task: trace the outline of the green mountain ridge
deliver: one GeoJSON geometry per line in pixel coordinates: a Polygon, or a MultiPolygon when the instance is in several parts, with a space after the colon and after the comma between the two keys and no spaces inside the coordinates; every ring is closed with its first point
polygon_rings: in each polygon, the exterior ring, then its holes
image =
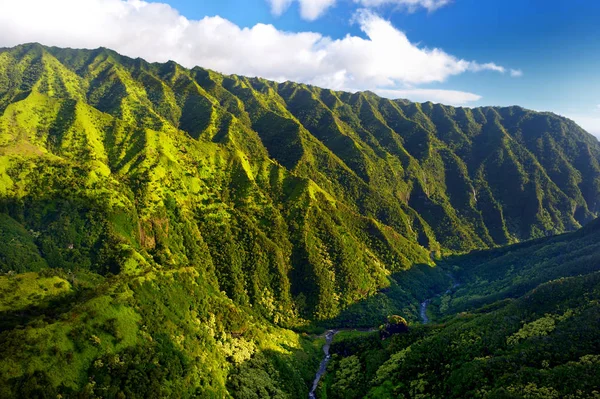
{"type": "Polygon", "coordinates": [[[447,279],[440,269],[431,267],[440,257],[499,246],[574,230],[596,218],[600,211],[600,143],[569,119],[516,107],[455,108],[436,104],[383,99],[369,92],[347,93],[287,82],[224,75],[197,67],[188,70],[173,62],[155,63],[124,57],[108,49],[74,50],[30,44],[0,51],[0,272],[1,336],[4,342],[0,397],[47,391],[63,395],[124,396],[281,397],[304,397],[318,359],[318,342],[288,330],[349,321],[362,304],[378,308],[365,323],[382,321],[389,309],[400,309],[408,320],[416,321],[422,296],[445,286],[447,279]],[[148,387],[148,391],[135,392],[135,386],[148,387]]]}

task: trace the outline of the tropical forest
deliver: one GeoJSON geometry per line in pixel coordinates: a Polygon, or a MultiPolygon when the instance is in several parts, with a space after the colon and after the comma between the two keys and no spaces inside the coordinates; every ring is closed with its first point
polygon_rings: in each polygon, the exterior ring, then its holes
{"type": "Polygon", "coordinates": [[[600,398],[600,212],[600,142],[566,116],[518,107],[465,107],[387,98],[366,90],[353,92],[186,67],[174,61],[154,62],[128,57],[108,48],[75,49],[30,43],[0,49],[0,398],[491,398],[600,398]]]}

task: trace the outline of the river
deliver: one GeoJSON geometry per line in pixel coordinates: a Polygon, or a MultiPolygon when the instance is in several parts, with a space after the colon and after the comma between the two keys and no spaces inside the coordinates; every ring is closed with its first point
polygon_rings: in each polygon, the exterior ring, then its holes
{"type": "Polygon", "coordinates": [[[326,332],[325,335],[326,342],[323,347],[324,357],[317,372],[310,392],[309,393],[309,399],[316,399],[316,391],[320,380],[325,373],[329,362],[331,357],[329,352],[331,344],[335,335],[343,331],[348,331],[365,332],[365,333],[377,331],[379,330],[376,328],[372,328],[368,329],[364,328],[341,328],[337,329],[333,329],[326,332]]]}
{"type": "MultiPolygon", "coordinates": [[[[439,294],[431,298],[427,299],[420,304],[420,317],[423,324],[429,323],[429,319],[427,315],[427,308],[428,306],[434,298],[439,296],[442,294],[439,294]]],[[[461,285],[456,278],[452,274],[448,272],[447,275],[452,281],[452,288],[447,289],[444,294],[448,294],[461,285]]]]}
{"type": "Polygon", "coordinates": [[[429,319],[426,312],[427,310],[427,306],[429,305],[433,298],[430,298],[420,303],[420,316],[423,324],[427,324],[429,321],[429,319]]]}
{"type": "MultiPolygon", "coordinates": [[[[325,355],[316,374],[311,390],[309,393],[309,399],[316,399],[316,391],[320,380],[325,373],[330,360],[330,356],[329,352],[331,344],[335,335],[341,331],[351,331],[372,332],[378,329],[373,328],[371,329],[334,329],[330,330],[325,333],[326,342],[323,347],[323,351],[325,355]]],[[[427,315],[427,307],[435,297],[430,298],[420,303],[420,317],[423,324],[429,323],[429,319],[427,315]]],[[[447,290],[446,293],[450,293],[452,289],[457,288],[460,284],[451,273],[446,273],[453,283],[452,288],[447,290]]]]}
{"type": "Polygon", "coordinates": [[[330,330],[325,334],[326,342],[323,347],[323,351],[325,355],[316,374],[313,384],[312,388],[309,394],[309,399],[316,399],[316,392],[319,382],[321,378],[325,372],[328,364],[330,360],[329,350],[334,337],[340,330],[330,330]]]}

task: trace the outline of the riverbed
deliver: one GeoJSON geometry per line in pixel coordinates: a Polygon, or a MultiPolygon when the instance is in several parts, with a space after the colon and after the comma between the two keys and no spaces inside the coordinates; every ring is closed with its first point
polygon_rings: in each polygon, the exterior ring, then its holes
{"type": "MultiPolygon", "coordinates": [[[[438,297],[442,294],[439,294],[434,297],[427,299],[420,304],[420,317],[423,324],[429,324],[429,319],[427,315],[427,308],[432,301],[436,297],[438,297]]],[[[452,274],[448,272],[447,275],[451,280],[452,284],[452,287],[446,290],[444,294],[450,294],[454,290],[460,286],[460,284],[456,278],[452,274]]]]}
{"type": "Polygon", "coordinates": [[[316,399],[316,391],[320,380],[325,373],[329,362],[331,357],[329,352],[331,344],[336,334],[343,331],[351,331],[362,332],[366,333],[378,331],[377,328],[364,329],[366,328],[340,328],[336,329],[329,330],[324,334],[326,341],[323,347],[324,357],[317,372],[310,392],[309,393],[309,399],[316,399]]]}
{"type": "Polygon", "coordinates": [[[316,399],[316,392],[319,382],[321,378],[325,372],[328,364],[330,360],[329,350],[334,337],[340,330],[330,330],[325,334],[326,342],[323,347],[323,351],[325,355],[316,374],[311,390],[309,394],[309,399],[316,399]]]}
{"type": "MultiPolygon", "coordinates": [[[[309,399],[316,399],[316,391],[320,380],[325,373],[331,356],[329,352],[331,344],[336,334],[342,331],[351,331],[372,332],[378,330],[374,328],[370,329],[348,329],[345,328],[341,329],[333,329],[326,332],[325,335],[326,342],[323,347],[324,357],[317,372],[310,392],[309,393],[309,399]]],[[[431,302],[436,297],[432,297],[420,303],[420,317],[423,324],[429,323],[429,319],[427,315],[427,308],[431,302]]],[[[450,273],[446,273],[452,282],[452,288],[447,290],[446,293],[450,293],[452,289],[456,289],[460,284],[450,273]]]]}

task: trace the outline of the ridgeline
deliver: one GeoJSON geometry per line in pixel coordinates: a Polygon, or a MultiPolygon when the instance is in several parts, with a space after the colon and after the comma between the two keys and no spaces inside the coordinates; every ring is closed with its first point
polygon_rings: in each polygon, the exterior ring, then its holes
{"type": "MultiPolygon", "coordinates": [[[[516,107],[455,108],[436,104],[383,99],[369,92],[348,94],[295,83],[224,75],[200,68],[186,69],[173,62],[162,64],[124,57],[108,49],[72,50],[30,44],[0,51],[0,272],[0,396],[97,397],[306,397],[318,365],[323,342],[299,333],[321,326],[377,326],[394,312],[413,322],[419,319],[419,303],[452,285],[444,269],[432,267],[439,259],[572,231],[593,220],[600,212],[600,143],[569,119],[516,107]]],[[[445,309],[466,309],[495,296],[479,287],[480,293],[444,302],[445,309]]]]}

